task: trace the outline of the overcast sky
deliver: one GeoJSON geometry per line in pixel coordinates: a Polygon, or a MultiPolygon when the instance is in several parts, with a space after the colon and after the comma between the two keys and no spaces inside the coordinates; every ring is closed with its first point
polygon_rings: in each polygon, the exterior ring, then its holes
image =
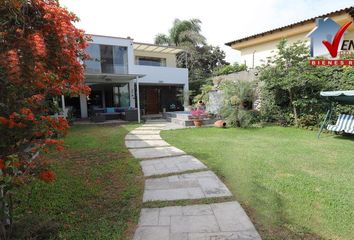
{"type": "Polygon", "coordinates": [[[238,60],[239,56],[238,52],[224,45],[224,43],[243,37],[275,28],[306,19],[354,5],[354,0],[299,0],[295,1],[283,0],[248,0],[244,1],[230,0],[177,0],[173,1],[167,0],[127,0],[123,1],[117,0],[60,0],[61,4],[78,15],[81,20],[77,25],[88,33],[121,37],[131,37],[136,41],[140,42],[153,43],[154,36],[158,33],[167,33],[175,18],[184,19],[199,18],[202,22],[202,34],[206,37],[209,44],[220,46],[226,53],[228,62],[234,62],[238,60]]]}

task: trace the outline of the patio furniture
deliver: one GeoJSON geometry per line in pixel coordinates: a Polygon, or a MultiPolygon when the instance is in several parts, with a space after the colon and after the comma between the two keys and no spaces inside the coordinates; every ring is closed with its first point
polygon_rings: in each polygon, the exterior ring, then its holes
{"type": "Polygon", "coordinates": [[[354,134],[354,115],[340,114],[337,121],[335,125],[328,125],[327,128],[328,130],[336,132],[342,132],[354,134]]]}
{"type": "Polygon", "coordinates": [[[347,133],[354,134],[354,116],[350,114],[341,114],[338,118],[336,125],[328,125],[328,122],[331,118],[333,112],[334,104],[350,105],[354,105],[354,90],[349,90],[345,91],[337,91],[321,92],[320,94],[322,97],[326,97],[329,102],[329,108],[318,133],[318,137],[319,139],[322,132],[325,127],[329,130],[337,132],[343,132],[347,133]]]}
{"type": "Polygon", "coordinates": [[[96,115],[105,116],[105,120],[119,119],[123,117],[122,116],[126,108],[119,107],[115,107],[99,108],[95,107],[94,109],[93,107],[93,113],[94,117],[96,115]]]}
{"type": "Polygon", "coordinates": [[[127,109],[123,112],[122,117],[122,119],[126,121],[138,121],[138,110],[136,109],[127,109]]]}
{"type": "Polygon", "coordinates": [[[94,123],[104,122],[106,119],[105,115],[102,115],[99,114],[95,115],[91,117],[91,121],[96,122],[94,123]]]}

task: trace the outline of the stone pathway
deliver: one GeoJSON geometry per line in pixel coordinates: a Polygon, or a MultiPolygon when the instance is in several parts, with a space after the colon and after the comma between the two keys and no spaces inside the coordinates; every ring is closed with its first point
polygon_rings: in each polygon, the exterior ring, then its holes
{"type": "MultiPolygon", "coordinates": [[[[212,198],[232,196],[231,192],[218,177],[196,158],[187,154],[181,150],[170,145],[162,139],[159,134],[161,130],[180,128],[174,124],[163,122],[153,121],[143,125],[127,134],[125,141],[127,147],[134,157],[139,159],[146,180],[144,193],[143,202],[158,201],[167,201],[212,198]]],[[[227,202],[197,205],[179,206],[156,208],[143,208],[140,215],[139,224],[134,236],[134,240],[262,240],[241,206],[235,201],[227,202]]]]}

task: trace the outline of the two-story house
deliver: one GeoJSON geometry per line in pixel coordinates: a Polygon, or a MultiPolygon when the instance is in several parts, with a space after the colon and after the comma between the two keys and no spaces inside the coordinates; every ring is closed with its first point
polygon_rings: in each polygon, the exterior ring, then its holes
{"type": "Polygon", "coordinates": [[[184,50],[173,47],[134,42],[131,38],[121,38],[95,35],[91,35],[92,41],[87,48],[87,52],[92,59],[85,61],[86,68],[85,77],[85,83],[91,87],[91,92],[89,96],[82,95],[77,98],[71,98],[65,99],[65,105],[74,109],[77,117],[81,118],[85,118],[89,117],[89,110],[94,107],[107,108],[113,107],[128,108],[140,108],[142,114],[156,114],[167,111],[183,110],[183,103],[181,97],[181,93],[188,90],[188,69],[184,68],[177,68],[176,63],[176,55],[184,50]]]}
{"type": "MultiPolygon", "coordinates": [[[[254,68],[261,65],[266,59],[274,54],[277,49],[277,45],[281,39],[286,39],[290,44],[299,41],[304,41],[308,43],[312,51],[314,48],[309,44],[317,44],[323,48],[317,49],[317,53],[310,52],[318,57],[318,55],[329,54],[322,43],[322,40],[332,41],[336,32],[339,27],[348,22],[353,21],[354,17],[354,7],[349,7],[344,9],[339,10],[311,18],[281,27],[242,38],[226,43],[226,45],[231,47],[231,48],[240,52],[241,56],[241,63],[245,63],[248,68],[254,68]],[[313,41],[310,43],[310,39],[314,40],[318,28],[334,29],[334,32],[330,34],[330,31],[324,31],[326,36],[317,36],[317,39],[321,41],[318,44],[313,41]],[[333,26],[334,24],[339,26],[337,27],[333,26]]],[[[354,24],[351,25],[346,32],[346,39],[354,39],[354,24]]]]}

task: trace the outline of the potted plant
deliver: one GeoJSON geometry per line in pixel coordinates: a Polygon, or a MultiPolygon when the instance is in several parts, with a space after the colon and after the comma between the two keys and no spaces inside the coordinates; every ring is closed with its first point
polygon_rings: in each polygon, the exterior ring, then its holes
{"type": "Polygon", "coordinates": [[[191,117],[195,126],[197,127],[201,127],[203,124],[203,119],[206,114],[207,114],[205,110],[197,109],[191,111],[192,116],[191,117]]]}

